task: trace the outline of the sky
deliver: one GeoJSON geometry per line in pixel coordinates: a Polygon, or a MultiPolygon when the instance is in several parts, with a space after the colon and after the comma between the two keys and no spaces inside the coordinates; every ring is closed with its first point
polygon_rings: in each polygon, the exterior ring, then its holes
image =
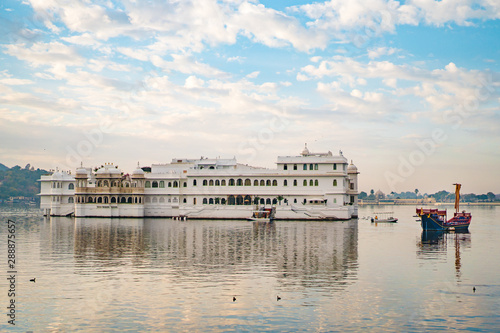
{"type": "Polygon", "coordinates": [[[236,158],[241,163],[274,169],[277,156],[298,156],[306,144],[311,152],[342,152],[359,170],[359,191],[381,190],[386,193],[418,190],[422,193],[454,190],[453,183],[462,183],[462,193],[500,193],[500,4],[497,0],[423,0],[403,1],[371,0],[293,1],[187,0],[165,1],[3,0],[0,5],[0,162],[8,166],[32,164],[35,168],[73,170],[82,165],[91,167],[113,162],[126,172],[155,163],[168,163],[174,158],[236,158]]]}

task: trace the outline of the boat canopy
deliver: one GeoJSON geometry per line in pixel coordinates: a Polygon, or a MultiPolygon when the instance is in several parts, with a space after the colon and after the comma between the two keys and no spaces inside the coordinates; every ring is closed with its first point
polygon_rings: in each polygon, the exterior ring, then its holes
{"type": "Polygon", "coordinates": [[[434,214],[442,216],[446,216],[447,212],[446,210],[432,209],[417,208],[416,211],[416,212],[419,216],[424,215],[430,214],[434,214]]]}

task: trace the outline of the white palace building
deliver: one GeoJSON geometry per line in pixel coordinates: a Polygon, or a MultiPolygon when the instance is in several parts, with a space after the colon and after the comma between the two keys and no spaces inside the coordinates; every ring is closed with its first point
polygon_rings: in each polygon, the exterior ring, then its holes
{"type": "Polygon", "coordinates": [[[358,216],[358,172],[356,166],[350,164],[340,151],[338,156],[331,153],[310,153],[306,146],[300,156],[278,156],[276,169],[259,168],[237,163],[236,159],[174,159],[168,164],[154,164],[150,167],[137,168],[130,174],[125,174],[113,164],[107,164],[97,169],[80,167],[75,174],[59,171],[41,177],[41,207],[45,215],[59,216],[72,215],[76,217],[164,217],[196,219],[247,219],[258,206],[276,207],[276,220],[346,220],[358,216]]]}

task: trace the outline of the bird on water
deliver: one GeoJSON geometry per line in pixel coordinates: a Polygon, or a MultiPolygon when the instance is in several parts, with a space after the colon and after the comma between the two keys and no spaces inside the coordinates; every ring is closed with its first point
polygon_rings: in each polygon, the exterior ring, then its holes
{"type": "Polygon", "coordinates": [[[30,282],[36,282],[36,278],[32,278],[31,280],[30,278],[30,282]]]}
{"type": "Polygon", "coordinates": [[[473,291],[475,294],[476,289],[477,288],[473,287],[473,291]]]}
{"type": "Polygon", "coordinates": [[[279,296],[277,296],[277,301],[281,300],[281,297],[279,296]]]}
{"type": "Polygon", "coordinates": [[[233,302],[236,301],[236,297],[233,297],[233,302]]]}

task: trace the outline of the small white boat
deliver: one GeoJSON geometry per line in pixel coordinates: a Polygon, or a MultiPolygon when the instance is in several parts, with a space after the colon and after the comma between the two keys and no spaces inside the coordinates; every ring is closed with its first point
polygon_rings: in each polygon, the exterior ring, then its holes
{"type": "Polygon", "coordinates": [[[252,212],[252,216],[249,218],[247,218],[247,220],[255,222],[272,222],[274,219],[276,211],[275,207],[268,208],[262,207],[261,208],[257,210],[252,212]]]}
{"type": "Polygon", "coordinates": [[[398,219],[393,217],[394,212],[374,212],[375,217],[372,217],[371,220],[372,223],[397,223],[398,219]]]}

